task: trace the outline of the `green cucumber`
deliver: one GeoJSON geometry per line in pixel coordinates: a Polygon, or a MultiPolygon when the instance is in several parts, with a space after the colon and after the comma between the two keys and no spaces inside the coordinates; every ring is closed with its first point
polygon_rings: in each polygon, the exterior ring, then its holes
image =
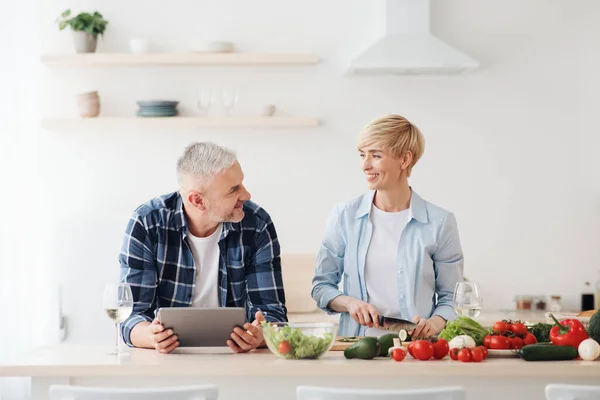
{"type": "Polygon", "coordinates": [[[518,353],[521,357],[523,359],[527,361],[549,361],[572,360],[578,357],[578,350],[571,346],[561,346],[542,344],[532,344],[523,347],[518,353]]]}

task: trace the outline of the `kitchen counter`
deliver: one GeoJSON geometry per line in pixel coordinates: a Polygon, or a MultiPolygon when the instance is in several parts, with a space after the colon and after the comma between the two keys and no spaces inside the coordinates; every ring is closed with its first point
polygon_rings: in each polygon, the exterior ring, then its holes
{"type": "Polygon", "coordinates": [[[133,349],[123,357],[106,355],[111,346],[94,346],[62,345],[35,350],[30,356],[9,362],[0,360],[0,377],[28,376],[32,378],[32,399],[46,399],[49,386],[56,383],[95,386],[156,386],[213,383],[219,385],[220,399],[252,398],[254,392],[259,399],[292,398],[298,385],[308,385],[368,388],[409,388],[459,385],[467,388],[469,398],[504,399],[505,385],[511,385],[511,392],[521,394],[519,398],[542,399],[544,385],[553,382],[595,384],[600,376],[600,361],[526,362],[517,358],[489,358],[481,363],[463,363],[447,359],[432,361],[417,361],[409,357],[400,363],[383,358],[371,360],[346,360],[341,352],[330,352],[319,360],[285,360],[277,358],[266,349],[244,354],[231,354],[228,350],[220,349],[220,354],[215,351],[199,350],[195,354],[183,353],[164,355],[151,350],[133,349]]]}

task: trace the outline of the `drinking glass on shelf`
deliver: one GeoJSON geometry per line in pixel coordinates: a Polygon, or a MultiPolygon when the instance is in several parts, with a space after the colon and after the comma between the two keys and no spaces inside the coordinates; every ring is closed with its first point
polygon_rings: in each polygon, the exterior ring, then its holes
{"type": "Polygon", "coordinates": [[[133,308],[133,298],[130,285],[125,283],[110,283],[105,286],[103,298],[103,308],[110,319],[114,322],[116,331],[116,343],[115,352],[108,354],[115,355],[119,355],[119,343],[120,333],[119,324],[128,318],[132,312],[133,308]]]}
{"type": "Polygon", "coordinates": [[[207,116],[210,108],[214,101],[214,93],[212,89],[200,89],[198,92],[197,104],[197,108],[199,109],[202,116],[207,116]]]}
{"type": "Polygon", "coordinates": [[[467,316],[471,318],[475,318],[478,317],[481,311],[482,303],[482,298],[480,289],[477,283],[473,282],[457,282],[455,286],[453,301],[454,299],[454,308],[458,316],[467,316]]]}
{"type": "Polygon", "coordinates": [[[233,109],[237,102],[239,97],[237,89],[225,88],[221,92],[221,102],[227,116],[230,116],[233,109]]]}

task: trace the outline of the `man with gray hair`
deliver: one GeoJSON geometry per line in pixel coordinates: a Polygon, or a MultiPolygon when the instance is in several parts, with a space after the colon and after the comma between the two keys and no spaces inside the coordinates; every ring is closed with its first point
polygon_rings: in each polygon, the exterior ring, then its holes
{"type": "Polygon", "coordinates": [[[156,311],[161,307],[246,307],[247,321],[243,329],[235,327],[227,344],[234,352],[247,352],[263,344],[263,336],[259,324],[265,320],[286,322],[287,316],[281,270],[280,249],[275,228],[268,213],[250,200],[250,194],[243,184],[244,175],[234,152],[212,143],[192,143],[184,151],[177,163],[178,191],[153,199],[136,209],[129,221],[120,254],[121,281],[131,285],[134,301],[133,313],[122,325],[123,338],[129,346],[153,348],[162,353],[169,353],[180,345],[175,331],[165,329],[156,316],[156,311]]]}

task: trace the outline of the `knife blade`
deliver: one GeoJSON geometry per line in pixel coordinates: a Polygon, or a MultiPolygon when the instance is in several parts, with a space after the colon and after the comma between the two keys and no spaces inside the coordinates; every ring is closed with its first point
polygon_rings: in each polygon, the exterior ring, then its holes
{"type": "Polygon", "coordinates": [[[382,316],[380,315],[378,318],[379,327],[382,329],[394,332],[399,332],[402,330],[410,331],[415,329],[417,325],[410,321],[402,319],[399,319],[382,316]]]}

